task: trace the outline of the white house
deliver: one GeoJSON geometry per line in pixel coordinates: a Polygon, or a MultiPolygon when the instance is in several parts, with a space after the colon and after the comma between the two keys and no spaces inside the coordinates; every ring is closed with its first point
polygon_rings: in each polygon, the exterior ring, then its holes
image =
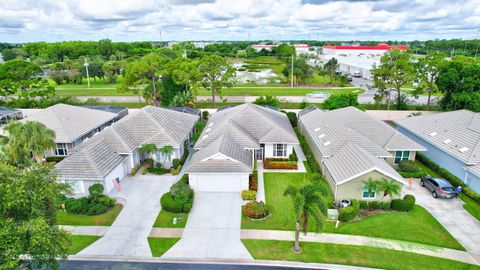
{"type": "Polygon", "coordinates": [[[106,193],[110,192],[114,187],[119,185],[125,176],[144,159],[149,157],[170,167],[173,158],[180,159],[194,132],[194,125],[200,119],[197,115],[156,107],[148,106],[120,120],[72,150],[70,155],[56,165],[60,181],[71,184],[76,196],[82,196],[88,194],[88,187],[96,182],[104,185],[106,193]],[[138,149],[144,144],[153,144],[159,149],[166,145],[173,146],[174,150],[171,155],[164,156],[157,152],[148,155],[139,153],[138,149]]]}
{"type": "Polygon", "coordinates": [[[238,106],[227,108],[219,111],[212,115],[194,147],[195,152],[192,157],[186,170],[189,175],[189,183],[194,191],[239,192],[249,188],[249,176],[253,171],[255,159],[260,160],[267,158],[286,158],[294,152],[293,147],[300,145],[294,131],[286,115],[272,108],[268,108],[252,104],[243,104],[238,106]]]}

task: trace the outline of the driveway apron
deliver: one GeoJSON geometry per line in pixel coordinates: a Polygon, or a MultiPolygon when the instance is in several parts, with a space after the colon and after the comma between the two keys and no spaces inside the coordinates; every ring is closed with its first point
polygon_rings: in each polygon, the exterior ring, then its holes
{"type": "Polygon", "coordinates": [[[122,191],[113,191],[108,195],[114,198],[120,198],[126,202],[122,211],[103,237],[79,253],[79,255],[129,256],[152,256],[149,246],[147,238],[158,214],[160,210],[160,198],[164,193],[168,192],[170,187],[176,180],[176,176],[167,175],[163,176],[147,175],[141,175],[139,176],[129,177],[122,181],[122,191]]]}
{"type": "Polygon", "coordinates": [[[420,186],[419,182],[417,179],[413,185],[411,191],[408,186],[404,187],[405,192],[414,195],[416,198],[416,203],[427,209],[450,233],[466,250],[472,253],[480,254],[480,222],[466,211],[463,207],[463,201],[459,199],[437,199],[433,198],[431,193],[425,188],[420,186]]]}
{"type": "Polygon", "coordinates": [[[196,192],[193,207],[188,219],[184,232],[180,241],[164,254],[163,258],[186,258],[209,259],[244,259],[249,260],[253,259],[243,244],[240,239],[241,213],[242,200],[240,193],[204,192],[196,192]]]}

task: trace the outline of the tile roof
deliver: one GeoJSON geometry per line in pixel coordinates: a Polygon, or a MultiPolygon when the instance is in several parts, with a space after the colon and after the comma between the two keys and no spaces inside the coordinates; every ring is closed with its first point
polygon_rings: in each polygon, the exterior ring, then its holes
{"type": "Polygon", "coordinates": [[[245,171],[245,166],[252,172],[252,151],[247,149],[260,148],[260,144],[269,143],[299,144],[294,131],[288,119],[285,114],[272,109],[252,104],[243,104],[238,106],[228,108],[217,112],[211,116],[193,149],[200,150],[195,152],[187,169],[188,172],[197,170],[201,164],[203,171],[227,171],[225,170],[245,171]],[[227,161],[210,160],[204,160],[216,153],[221,153],[237,162],[243,163],[240,167],[235,166],[231,168],[227,161]]]}
{"type": "Polygon", "coordinates": [[[109,112],[64,104],[56,104],[32,115],[20,121],[37,121],[42,123],[51,130],[55,131],[56,137],[55,141],[58,143],[72,143],[93,130],[116,118],[117,114],[109,112]]]}
{"type": "Polygon", "coordinates": [[[447,112],[426,116],[419,116],[411,117],[396,121],[397,125],[413,133],[419,137],[432,144],[467,164],[475,164],[480,163],[480,113],[476,113],[468,110],[459,110],[457,111],[447,112]]]}

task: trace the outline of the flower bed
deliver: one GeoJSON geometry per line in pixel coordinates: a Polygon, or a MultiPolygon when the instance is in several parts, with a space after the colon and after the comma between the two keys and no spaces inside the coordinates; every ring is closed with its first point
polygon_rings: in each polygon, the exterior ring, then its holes
{"type": "Polygon", "coordinates": [[[251,201],[243,206],[243,213],[248,217],[256,220],[265,218],[269,216],[271,212],[271,210],[266,206],[264,202],[251,201]]]}
{"type": "Polygon", "coordinates": [[[278,158],[268,158],[264,160],[264,169],[282,169],[293,170],[297,170],[298,168],[297,162],[293,161],[289,161],[288,159],[278,158]]]}

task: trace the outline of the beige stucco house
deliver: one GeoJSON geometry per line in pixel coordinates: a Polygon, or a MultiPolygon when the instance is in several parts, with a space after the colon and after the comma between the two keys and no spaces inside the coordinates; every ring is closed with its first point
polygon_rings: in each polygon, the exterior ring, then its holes
{"type": "Polygon", "coordinates": [[[402,187],[407,183],[394,169],[401,160],[415,160],[415,151],[425,151],[424,147],[398,132],[393,128],[385,123],[375,119],[357,108],[350,107],[329,111],[324,111],[314,107],[309,107],[299,113],[299,129],[305,137],[324,176],[331,188],[337,203],[344,199],[349,200],[353,199],[362,200],[389,200],[375,190],[370,193],[364,182],[370,178],[376,180],[386,179],[396,181],[402,187]]]}

